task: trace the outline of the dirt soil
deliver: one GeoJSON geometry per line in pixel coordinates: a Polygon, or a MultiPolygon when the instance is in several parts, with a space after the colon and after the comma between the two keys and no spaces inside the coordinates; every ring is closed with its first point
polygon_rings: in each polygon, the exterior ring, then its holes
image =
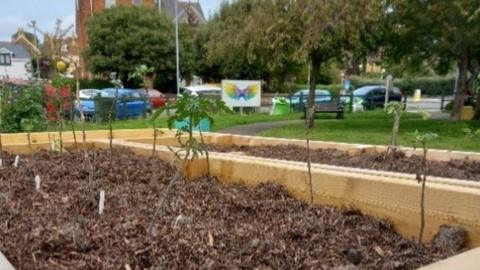
{"type": "MultiPolygon", "coordinates": [[[[331,165],[371,169],[375,170],[392,171],[405,173],[416,174],[421,163],[421,156],[414,156],[408,157],[402,152],[396,152],[395,159],[393,166],[389,159],[384,161],[384,154],[364,151],[358,154],[352,155],[340,150],[332,149],[317,149],[311,151],[311,162],[331,165]]],[[[238,146],[234,145],[228,146],[212,144],[208,146],[208,150],[219,152],[243,152],[247,155],[260,157],[307,162],[307,153],[306,148],[294,145],[280,145],[272,146],[268,145],[254,146],[238,146]]],[[[442,177],[480,181],[480,162],[469,160],[450,160],[449,162],[427,161],[428,175],[442,177]]]]}
{"type": "Polygon", "coordinates": [[[89,171],[80,152],[52,156],[47,152],[38,153],[31,157],[21,156],[18,169],[13,167],[14,156],[7,155],[0,171],[0,250],[17,269],[234,269],[331,269],[335,267],[347,267],[351,269],[413,269],[451,255],[430,246],[421,246],[398,235],[389,223],[363,215],[355,210],[339,211],[332,207],[320,206],[312,207],[291,197],[279,186],[268,184],[249,189],[241,186],[224,186],[212,179],[204,178],[194,181],[182,180],[178,182],[154,228],[152,237],[146,235],[146,231],[156,204],[174,171],[172,167],[157,158],[140,157],[125,149],[114,150],[113,170],[109,170],[109,151],[95,150],[95,177],[89,182],[89,171]],[[100,189],[106,192],[105,211],[101,216],[98,212],[98,199],[100,189]],[[41,192],[35,191],[34,176],[41,175],[41,192]]]}

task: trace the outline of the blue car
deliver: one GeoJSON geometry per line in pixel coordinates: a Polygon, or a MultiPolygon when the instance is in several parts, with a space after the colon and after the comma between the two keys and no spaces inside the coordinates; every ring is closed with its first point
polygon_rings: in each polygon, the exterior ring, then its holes
{"type": "MultiPolygon", "coordinates": [[[[296,92],[292,95],[289,98],[291,106],[296,110],[303,110],[304,107],[307,102],[309,93],[309,89],[304,89],[296,92]]],[[[322,90],[316,89],[315,92],[315,104],[332,102],[332,98],[331,94],[329,90],[322,90]]]]}
{"type": "Polygon", "coordinates": [[[79,91],[79,97],[80,103],[77,102],[79,101],[75,101],[75,118],[79,119],[80,113],[80,106],[82,106],[83,113],[86,119],[89,120],[93,120],[95,116],[95,102],[94,100],[96,96],[100,94],[100,90],[94,89],[84,89],[79,91]]]}
{"type": "Polygon", "coordinates": [[[148,96],[146,96],[144,92],[138,90],[121,88],[122,89],[108,88],[100,91],[96,95],[92,95],[89,97],[80,98],[80,104],[76,104],[76,113],[79,114],[79,106],[82,106],[84,114],[87,119],[95,119],[95,97],[99,96],[109,98],[116,98],[116,119],[123,119],[139,117],[151,112],[151,104],[148,96]]]}

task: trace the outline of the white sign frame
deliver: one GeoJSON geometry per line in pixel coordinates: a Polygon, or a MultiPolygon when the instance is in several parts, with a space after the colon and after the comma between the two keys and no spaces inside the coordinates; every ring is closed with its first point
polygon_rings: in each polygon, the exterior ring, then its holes
{"type": "Polygon", "coordinates": [[[228,107],[232,108],[235,107],[261,107],[261,80],[222,80],[222,99],[228,107]],[[252,98],[252,93],[254,95],[252,98]]]}

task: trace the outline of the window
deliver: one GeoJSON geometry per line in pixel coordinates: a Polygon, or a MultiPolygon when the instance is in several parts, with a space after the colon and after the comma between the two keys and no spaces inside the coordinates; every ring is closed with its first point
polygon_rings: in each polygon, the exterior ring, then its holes
{"type": "Polygon", "coordinates": [[[132,0],[132,4],[136,6],[140,6],[142,4],[143,0],[132,0]]]}
{"type": "Polygon", "coordinates": [[[0,65],[3,66],[10,66],[11,64],[11,54],[2,53],[1,55],[0,53],[0,65]]]}
{"type": "Polygon", "coordinates": [[[108,8],[109,8],[116,5],[116,0],[105,0],[105,7],[108,8]]]}

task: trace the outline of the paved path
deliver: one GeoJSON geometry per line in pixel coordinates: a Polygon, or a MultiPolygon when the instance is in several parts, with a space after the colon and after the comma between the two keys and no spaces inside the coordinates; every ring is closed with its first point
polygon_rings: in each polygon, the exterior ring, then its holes
{"type": "Polygon", "coordinates": [[[224,133],[240,135],[248,135],[252,136],[257,134],[263,131],[271,129],[278,128],[282,127],[286,125],[302,123],[305,121],[303,120],[287,120],[285,121],[262,122],[259,123],[249,124],[237,126],[232,127],[218,131],[220,133],[224,133]]]}

